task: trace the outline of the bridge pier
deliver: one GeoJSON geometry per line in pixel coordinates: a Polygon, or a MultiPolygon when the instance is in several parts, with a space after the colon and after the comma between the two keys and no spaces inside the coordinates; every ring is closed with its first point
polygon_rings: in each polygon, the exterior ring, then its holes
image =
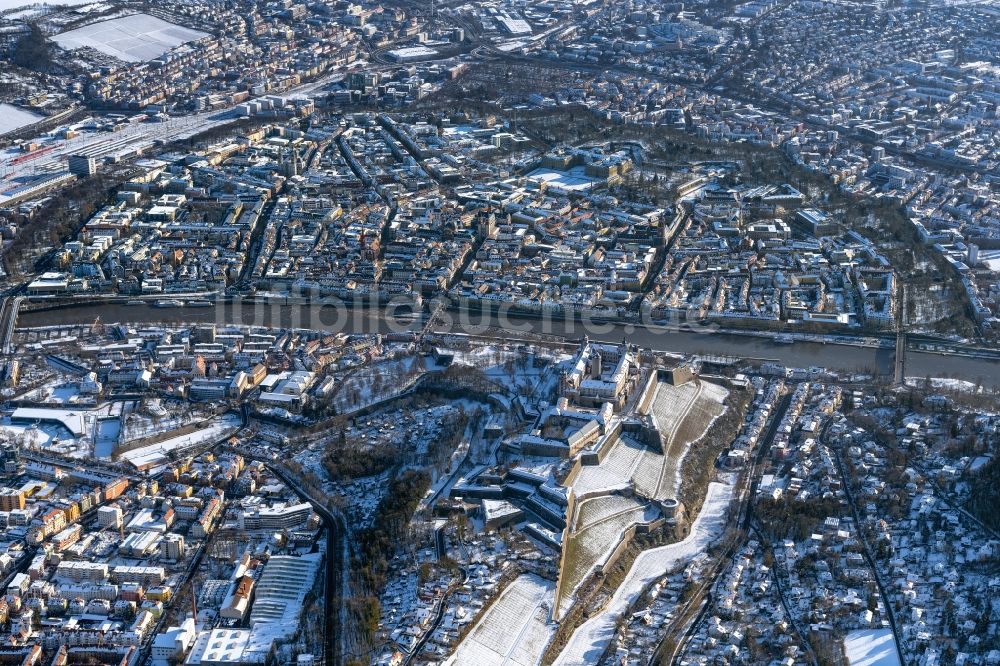
{"type": "Polygon", "coordinates": [[[894,384],[901,386],[905,385],[905,365],[906,343],[906,335],[904,330],[899,330],[897,334],[894,363],[894,384]]]}
{"type": "Polygon", "coordinates": [[[905,385],[906,327],[907,288],[902,282],[898,280],[896,292],[896,342],[894,362],[894,385],[899,386],[905,385]]]}

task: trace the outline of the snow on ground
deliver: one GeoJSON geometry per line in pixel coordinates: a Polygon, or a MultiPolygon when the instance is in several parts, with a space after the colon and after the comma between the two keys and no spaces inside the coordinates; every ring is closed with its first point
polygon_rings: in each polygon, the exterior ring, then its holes
{"type": "Polygon", "coordinates": [[[203,38],[206,33],[176,25],[146,14],[135,14],[128,16],[99,22],[56,35],[53,39],[62,48],[72,50],[84,47],[90,47],[126,62],[140,62],[150,60],[181,44],[203,38]]]}
{"type": "Polygon", "coordinates": [[[41,14],[44,10],[33,8],[22,9],[22,10],[9,13],[4,15],[4,18],[9,21],[26,19],[41,14]]]}
{"type": "Polygon", "coordinates": [[[536,183],[543,183],[552,188],[567,192],[580,192],[593,189],[600,181],[587,175],[584,167],[574,167],[564,171],[546,168],[539,168],[527,174],[527,179],[536,183]]]}
{"type": "Polygon", "coordinates": [[[653,495],[659,499],[674,498],[679,487],[682,462],[691,444],[703,437],[711,425],[725,410],[724,402],[728,392],[725,388],[713,383],[697,380],[677,386],[665,383],[658,385],[651,407],[652,417],[662,437],[665,456],[662,470],[653,495]]]}
{"type": "Polygon", "coordinates": [[[92,404],[96,401],[93,395],[80,394],[78,383],[65,383],[57,380],[43,385],[26,393],[20,398],[22,401],[43,404],[47,406],[74,406],[80,404],[92,404]]]}
{"type": "Polygon", "coordinates": [[[988,250],[984,251],[982,249],[979,253],[979,257],[980,263],[986,266],[990,270],[994,272],[1000,272],[1000,250],[988,250]]]}
{"type": "Polygon", "coordinates": [[[500,51],[509,52],[520,50],[524,48],[527,44],[527,40],[511,40],[513,41],[508,41],[501,44],[497,47],[500,51]]]}
{"type": "MultiPolygon", "coordinates": [[[[939,390],[951,391],[958,393],[984,393],[984,388],[971,381],[949,378],[930,378],[930,385],[932,389],[939,390]]],[[[924,388],[927,379],[916,377],[910,377],[906,379],[906,385],[917,388],[924,388]]]]}
{"type": "Polygon", "coordinates": [[[636,476],[642,470],[653,468],[662,463],[662,455],[628,437],[621,437],[614,442],[606,455],[599,465],[584,465],[573,484],[574,492],[581,495],[604,489],[622,487],[634,479],[639,486],[636,476]]]}
{"type": "Polygon", "coordinates": [[[564,547],[568,549],[565,567],[562,574],[565,578],[559,607],[561,613],[569,607],[569,600],[575,596],[578,586],[587,578],[597,565],[603,564],[621,541],[625,530],[634,524],[651,522],[659,516],[659,511],[653,507],[633,498],[617,495],[606,495],[582,501],[579,505],[572,535],[564,547]]]}
{"type": "Polygon", "coordinates": [[[46,2],[42,3],[29,0],[0,0],[0,12],[25,7],[41,7],[45,6],[49,7],[64,6],[76,6],[88,4],[94,0],[55,0],[51,2],[46,2]]]}
{"type": "Polygon", "coordinates": [[[891,629],[858,630],[848,633],[844,640],[845,653],[850,666],[899,666],[899,659],[891,629]]]}
{"type": "Polygon", "coordinates": [[[548,623],[550,608],[554,596],[555,584],[534,574],[523,574],[508,585],[458,647],[453,656],[445,663],[449,666],[475,665],[480,666],[533,666],[538,663],[546,646],[556,628],[548,623]]]}
{"type": "MultiPolygon", "coordinates": [[[[118,132],[110,133],[86,131],[71,141],[57,138],[61,133],[57,131],[35,137],[41,147],[51,148],[50,152],[36,159],[20,163],[14,161],[23,154],[14,148],[0,149],[0,169],[6,172],[10,181],[27,179],[65,169],[66,156],[84,152],[98,159],[109,157],[119,157],[149,148],[159,141],[167,143],[175,140],[189,138],[212,128],[228,125],[237,119],[227,111],[214,110],[171,117],[163,123],[135,123],[118,132]]],[[[348,65],[335,67],[327,74],[314,81],[285,91],[285,97],[294,97],[344,78],[348,65]]],[[[0,192],[0,202],[4,202],[4,195],[0,192]]],[[[83,123],[73,123],[72,126],[80,127],[83,123]]],[[[349,67],[359,66],[357,61],[349,67]]]]}
{"type": "Polygon", "coordinates": [[[118,443],[121,433],[121,421],[117,418],[107,418],[105,419],[100,419],[97,424],[94,445],[94,456],[100,458],[111,458],[118,443]]]}
{"type": "Polygon", "coordinates": [[[0,432],[6,437],[16,441],[22,438],[25,446],[36,448],[47,448],[53,440],[61,437],[72,439],[70,433],[60,426],[49,424],[12,424],[5,418],[0,423],[0,432]]]}
{"type": "Polygon", "coordinates": [[[146,469],[167,463],[167,454],[172,451],[185,449],[201,443],[215,441],[236,430],[240,425],[239,415],[228,413],[214,419],[208,426],[190,433],[165,440],[161,442],[129,451],[121,455],[121,459],[126,461],[141,469],[146,469]]]}
{"type": "Polygon", "coordinates": [[[388,52],[389,56],[401,59],[407,58],[430,58],[437,55],[436,51],[427,47],[415,46],[396,49],[388,52]]]}
{"type": "Polygon", "coordinates": [[[174,430],[191,425],[196,425],[212,417],[213,413],[199,406],[189,409],[169,403],[164,407],[159,400],[148,400],[143,405],[131,404],[124,408],[126,412],[124,427],[120,438],[123,444],[128,444],[141,439],[145,439],[157,434],[174,430]]]}
{"type": "Polygon", "coordinates": [[[675,570],[693,557],[706,550],[722,531],[726,522],[727,511],[732,499],[734,488],[731,481],[726,483],[712,482],[709,486],[701,512],[693,523],[690,534],[682,541],[642,552],[636,559],[626,577],[604,610],[578,627],[571,637],[569,642],[555,662],[557,666],[573,666],[596,663],[616,631],[616,624],[649,584],[671,571],[675,570]]]}
{"type": "MultiPolygon", "coordinates": [[[[42,117],[9,104],[0,103],[0,135],[4,134],[34,123],[42,117]]],[[[0,4],[4,1],[0,0],[0,4]]]]}
{"type": "MultiPolygon", "coordinates": [[[[680,473],[682,462],[691,444],[701,438],[715,419],[725,411],[724,401],[728,391],[722,387],[708,382],[695,381],[678,386],[664,383],[658,386],[652,405],[652,414],[663,441],[664,453],[657,452],[626,437],[617,440],[599,465],[584,466],[573,484],[574,491],[580,495],[631,485],[643,496],[662,500],[675,498],[680,484],[680,473]]],[[[562,612],[567,608],[579,585],[610,552],[620,543],[623,531],[631,524],[652,521],[657,511],[636,499],[627,500],[628,506],[621,506],[625,499],[619,496],[606,496],[583,501],[579,506],[568,543],[566,563],[562,574],[565,578],[558,608],[562,612]],[[601,517],[600,512],[606,506],[610,515],[601,517]]]]}
{"type": "Polygon", "coordinates": [[[343,377],[336,388],[333,401],[338,413],[346,413],[356,411],[396,396],[409,389],[418,378],[430,369],[431,360],[420,356],[406,356],[399,359],[392,359],[357,368],[343,377]]]}
{"type": "Polygon", "coordinates": [[[583,467],[573,486],[578,495],[602,489],[619,487],[630,482],[645,496],[666,499],[675,498],[678,486],[681,464],[689,446],[704,434],[713,421],[724,412],[724,401],[728,391],[722,387],[708,382],[691,382],[678,386],[662,383],[657,389],[652,406],[653,419],[664,440],[665,455],[624,436],[612,444],[606,456],[599,465],[583,467]]]}

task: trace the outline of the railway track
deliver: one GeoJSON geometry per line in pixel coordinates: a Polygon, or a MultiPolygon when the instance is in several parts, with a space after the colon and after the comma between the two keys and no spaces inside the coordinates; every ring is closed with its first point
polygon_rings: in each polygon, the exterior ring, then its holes
{"type": "Polygon", "coordinates": [[[745,487],[737,521],[724,540],[726,545],[722,554],[717,557],[711,573],[686,603],[673,626],[667,630],[648,661],[648,666],[676,663],[700,625],[712,603],[712,591],[719,577],[726,569],[734,553],[747,542],[753,518],[753,502],[759,483],[758,469],[766,454],[770,449],[779,427],[790,406],[792,397],[790,392],[782,398],[773,414],[746,475],[745,487]],[[682,630],[682,637],[671,646],[669,639],[682,630]]]}

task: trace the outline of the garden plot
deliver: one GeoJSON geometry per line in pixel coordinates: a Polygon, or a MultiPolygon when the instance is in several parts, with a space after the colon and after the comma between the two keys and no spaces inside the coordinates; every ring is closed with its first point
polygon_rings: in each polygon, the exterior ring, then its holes
{"type": "Polygon", "coordinates": [[[482,617],[446,663],[451,666],[463,666],[467,664],[479,666],[533,666],[538,663],[554,631],[554,626],[548,623],[550,607],[553,599],[555,584],[532,574],[523,574],[509,584],[482,617]]]}
{"type": "Polygon", "coordinates": [[[703,552],[715,541],[725,528],[727,512],[732,499],[734,487],[731,480],[724,483],[710,483],[700,514],[694,522],[688,536],[680,542],[644,551],[637,557],[627,575],[604,610],[590,618],[574,631],[569,642],[555,662],[556,666],[574,666],[597,663],[617,628],[617,623],[644,590],[655,580],[683,566],[692,558],[703,552]]]}
{"type": "Polygon", "coordinates": [[[725,400],[728,394],[726,389],[713,383],[696,380],[677,386],[665,383],[659,383],[651,408],[652,417],[662,437],[664,453],[664,461],[651,496],[660,499],[674,498],[679,485],[681,464],[691,444],[704,436],[715,419],[725,412],[725,400]]]}
{"type": "Polygon", "coordinates": [[[618,495],[609,495],[581,501],[578,506],[577,516],[574,522],[574,530],[579,532],[597,525],[626,512],[642,507],[642,503],[634,498],[618,495]]]}
{"type": "Polygon", "coordinates": [[[87,47],[126,62],[142,62],[151,60],[182,44],[204,38],[206,33],[176,25],[147,14],[134,14],[127,16],[98,22],[56,35],[53,39],[62,49],[71,50],[87,47]]]}
{"type": "Polygon", "coordinates": [[[568,608],[568,600],[573,597],[579,584],[587,578],[597,565],[603,563],[620,542],[625,531],[634,524],[651,522],[659,516],[659,511],[654,507],[634,498],[617,495],[608,495],[580,501],[569,541],[566,545],[567,551],[562,572],[560,608],[568,608]]]}

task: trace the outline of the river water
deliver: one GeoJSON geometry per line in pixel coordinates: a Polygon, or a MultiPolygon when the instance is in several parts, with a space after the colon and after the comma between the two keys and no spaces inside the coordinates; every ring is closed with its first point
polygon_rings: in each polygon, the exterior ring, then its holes
{"type": "MultiPolygon", "coordinates": [[[[792,367],[822,367],[843,372],[875,372],[885,375],[892,374],[893,350],[828,343],[808,342],[780,343],[771,338],[715,332],[701,328],[674,330],[631,326],[627,324],[584,324],[559,318],[545,321],[498,315],[472,315],[444,312],[438,315],[433,330],[495,335],[502,339],[505,331],[515,331],[508,336],[515,340],[527,333],[548,334],[578,340],[586,334],[594,341],[619,342],[624,338],[643,347],[664,351],[775,360],[792,367]]],[[[103,324],[208,323],[304,328],[349,333],[388,333],[419,330],[422,324],[407,308],[347,308],[328,305],[298,305],[275,302],[268,304],[237,302],[208,307],[158,308],[150,305],[96,304],[79,305],[44,311],[22,312],[18,320],[18,328],[74,324],[92,324],[98,315],[103,324]]],[[[907,377],[952,377],[1000,387],[1000,361],[909,350],[906,361],[907,377]]]]}

